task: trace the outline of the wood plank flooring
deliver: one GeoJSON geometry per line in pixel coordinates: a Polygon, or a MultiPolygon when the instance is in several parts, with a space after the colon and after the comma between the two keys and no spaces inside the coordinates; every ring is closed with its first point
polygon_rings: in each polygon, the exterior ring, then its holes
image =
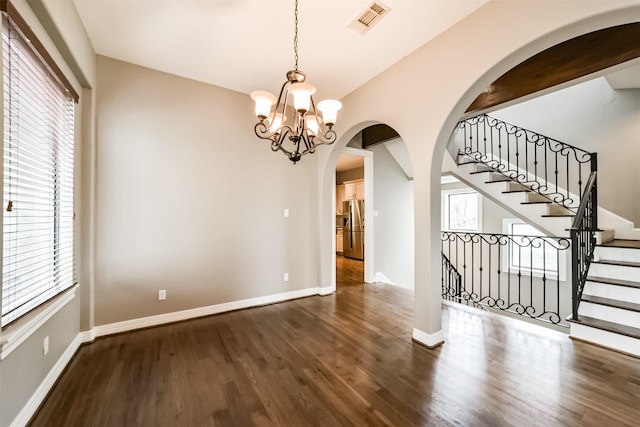
{"type": "MultiPolygon", "coordinates": [[[[411,341],[414,296],[410,291],[384,284],[364,285],[360,283],[343,284],[333,296],[307,298],[224,314],[103,338],[80,349],[30,424],[34,426],[454,426],[637,426],[640,419],[640,360],[570,339],[565,335],[512,320],[505,322],[472,311],[444,308],[443,321],[445,344],[431,351],[411,341]]],[[[362,263],[346,260],[342,268],[361,268],[362,263]]]]}

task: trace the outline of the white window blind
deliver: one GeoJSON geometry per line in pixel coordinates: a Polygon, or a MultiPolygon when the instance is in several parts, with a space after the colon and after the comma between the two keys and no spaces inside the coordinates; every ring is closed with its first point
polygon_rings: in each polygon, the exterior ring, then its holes
{"type": "Polygon", "coordinates": [[[4,95],[3,254],[1,325],[3,327],[74,285],[73,222],[74,128],[74,100],[39,56],[9,17],[3,12],[2,18],[3,86],[4,95]]]}

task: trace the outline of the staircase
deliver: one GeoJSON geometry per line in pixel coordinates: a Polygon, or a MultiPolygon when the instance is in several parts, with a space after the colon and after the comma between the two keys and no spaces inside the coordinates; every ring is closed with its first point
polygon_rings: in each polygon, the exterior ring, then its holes
{"type": "Polygon", "coordinates": [[[479,162],[472,157],[464,154],[458,154],[456,164],[452,167],[457,168],[455,176],[467,185],[505,207],[515,215],[522,218],[527,218],[539,229],[548,235],[566,237],[569,233],[574,214],[565,207],[554,202],[548,197],[537,193],[528,186],[514,181],[501,173],[479,162]]]}
{"type": "Polygon", "coordinates": [[[453,157],[445,156],[445,162],[450,162],[448,169],[460,180],[521,218],[527,218],[532,225],[551,236],[571,237],[572,247],[571,277],[566,284],[572,286],[574,312],[570,317],[570,337],[640,357],[640,240],[629,240],[627,226],[623,219],[605,211],[608,230],[598,230],[598,215],[602,216],[603,210],[597,207],[597,155],[484,115],[460,122],[448,148],[453,157]],[[623,239],[613,240],[617,228],[623,239]]]}
{"type": "Polygon", "coordinates": [[[571,319],[570,334],[572,338],[590,342],[636,356],[640,357],[640,240],[613,240],[596,247],[595,259],[591,264],[578,312],[578,319],[571,319]]]}

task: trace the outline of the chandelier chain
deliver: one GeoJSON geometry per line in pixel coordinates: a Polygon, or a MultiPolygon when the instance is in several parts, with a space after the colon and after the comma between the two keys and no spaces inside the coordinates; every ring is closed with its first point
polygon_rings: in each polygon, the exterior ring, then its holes
{"type": "Polygon", "coordinates": [[[298,15],[298,0],[295,0],[295,22],[294,41],[294,45],[295,65],[295,69],[297,72],[298,68],[298,15]]]}

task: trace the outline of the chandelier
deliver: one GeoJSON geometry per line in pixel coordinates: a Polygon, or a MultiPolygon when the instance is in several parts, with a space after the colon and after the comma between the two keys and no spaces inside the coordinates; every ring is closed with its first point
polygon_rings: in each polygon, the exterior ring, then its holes
{"type": "Polygon", "coordinates": [[[298,0],[295,0],[295,17],[294,46],[295,69],[287,72],[286,79],[277,98],[268,91],[253,91],[250,96],[255,102],[255,113],[259,120],[254,129],[256,134],[259,138],[271,141],[271,150],[283,152],[294,164],[300,160],[303,155],[315,152],[315,148],[320,145],[328,145],[334,143],[337,138],[336,132],[332,129],[336,122],[337,112],[343,105],[337,100],[325,100],[318,103],[317,109],[313,96],[317,89],[311,84],[306,82],[306,74],[298,69],[298,0]],[[293,105],[289,104],[292,97],[293,105]]]}

